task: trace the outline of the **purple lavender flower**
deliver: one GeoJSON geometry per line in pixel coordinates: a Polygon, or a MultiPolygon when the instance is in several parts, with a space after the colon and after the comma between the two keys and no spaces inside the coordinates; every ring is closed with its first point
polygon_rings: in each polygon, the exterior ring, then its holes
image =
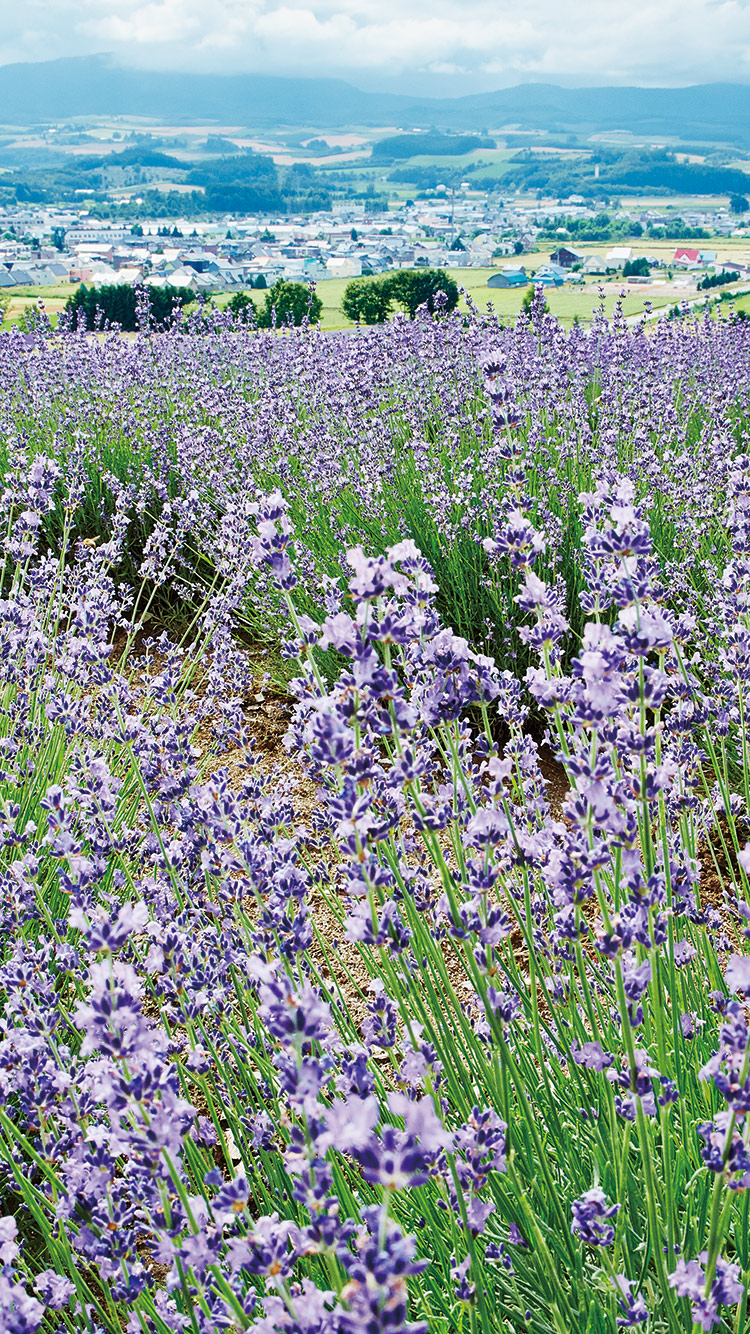
{"type": "Polygon", "coordinates": [[[594,1187],[577,1200],[572,1203],[571,1208],[573,1219],[570,1232],[578,1235],[585,1244],[595,1246],[610,1246],[614,1240],[615,1228],[608,1221],[619,1213],[619,1204],[608,1205],[603,1191],[598,1187],[594,1187]]]}
{"type": "Polygon", "coordinates": [[[604,1052],[598,1040],[585,1043],[580,1047],[574,1043],[570,1046],[575,1063],[600,1073],[609,1068],[614,1062],[614,1056],[610,1053],[604,1052]]]}
{"type": "Polygon", "coordinates": [[[327,1131],[331,1144],[344,1153],[364,1149],[369,1143],[375,1127],[380,1117],[380,1112],[377,1101],[372,1095],[363,1097],[351,1092],[344,1101],[335,1101],[327,1112],[325,1118],[327,1131]]]}
{"type": "Polygon", "coordinates": [[[3,1329],[8,1331],[8,1334],[32,1334],[40,1328],[44,1317],[44,1307],[34,1298],[27,1294],[22,1284],[13,1281],[0,1272],[0,1309],[2,1313],[3,1329]]]}
{"type": "Polygon", "coordinates": [[[52,1310],[63,1310],[70,1300],[75,1294],[76,1290],[75,1285],[68,1279],[52,1270],[41,1271],[34,1280],[34,1288],[43,1303],[52,1310]]]}
{"type": "Polygon", "coordinates": [[[618,1292],[618,1304],[622,1314],[617,1317],[616,1323],[618,1328],[634,1328],[646,1322],[649,1318],[649,1312],[642,1294],[633,1292],[633,1288],[637,1286],[633,1280],[628,1280],[625,1275],[618,1275],[610,1280],[618,1292]]]}
{"type": "Polygon", "coordinates": [[[732,954],[728,960],[724,970],[725,981],[730,991],[746,993],[750,992],[750,956],[732,954]]]}
{"type": "Polygon", "coordinates": [[[362,1211],[364,1227],[356,1241],[356,1254],[344,1249],[338,1253],[348,1277],[341,1296],[348,1306],[348,1312],[341,1317],[341,1329],[347,1334],[356,1334],[363,1329],[387,1328],[397,1334],[426,1334],[427,1324],[409,1322],[407,1277],[421,1273],[428,1267],[428,1260],[415,1258],[416,1246],[414,1237],[405,1237],[395,1221],[383,1218],[378,1206],[369,1206],[362,1211]]]}
{"type": "Polygon", "coordinates": [[[669,1283],[675,1290],[678,1297],[687,1297],[693,1300],[698,1300],[702,1297],[705,1287],[705,1274],[700,1264],[695,1259],[687,1262],[679,1257],[673,1272],[669,1277],[669,1283]]]}
{"type": "Polygon", "coordinates": [[[463,1261],[453,1263],[451,1267],[451,1278],[454,1284],[456,1297],[460,1301],[468,1303],[474,1301],[476,1294],[476,1285],[468,1279],[471,1263],[471,1256],[467,1254],[463,1261]]]}
{"type": "Polygon", "coordinates": [[[687,1263],[679,1258],[674,1271],[668,1279],[678,1296],[691,1299],[691,1313],[693,1321],[705,1331],[709,1331],[722,1321],[717,1308],[722,1305],[735,1305],[744,1295],[744,1285],[739,1281],[740,1267],[725,1260],[720,1256],[716,1259],[715,1274],[710,1291],[706,1294],[706,1276],[704,1267],[708,1259],[708,1252],[702,1252],[698,1261],[694,1260],[687,1263]]]}

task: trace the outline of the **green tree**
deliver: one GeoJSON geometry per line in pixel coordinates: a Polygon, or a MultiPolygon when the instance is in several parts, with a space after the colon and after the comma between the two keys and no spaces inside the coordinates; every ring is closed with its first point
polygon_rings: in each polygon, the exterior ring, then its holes
{"type": "Polygon", "coordinates": [[[63,251],[65,247],[65,243],[66,231],[64,227],[57,226],[52,229],[51,237],[53,246],[59,251],[63,251]]]}
{"type": "Polygon", "coordinates": [[[247,291],[243,290],[233,294],[227,305],[227,309],[236,317],[246,319],[248,314],[255,315],[255,307],[253,302],[247,291]]]}
{"type": "MultiPolygon", "coordinates": [[[[117,324],[124,330],[132,331],[138,328],[138,294],[136,288],[126,284],[115,284],[98,287],[87,287],[83,284],[68,300],[64,309],[71,314],[76,324],[82,317],[88,330],[98,328],[101,323],[117,324]]],[[[145,291],[149,305],[149,326],[157,328],[162,327],[171,318],[174,307],[184,307],[196,299],[190,288],[156,288],[146,286],[145,291]]]]}
{"type": "Polygon", "coordinates": [[[457,236],[450,245],[449,250],[457,252],[465,252],[467,248],[463,242],[460,236],[457,236]]]}
{"type": "Polygon", "coordinates": [[[371,325],[384,322],[390,313],[392,298],[389,288],[389,278],[358,278],[349,283],[345,289],[340,309],[346,317],[354,322],[371,325]]]}
{"type": "Polygon", "coordinates": [[[438,292],[443,292],[446,299],[445,304],[437,307],[447,312],[455,308],[459,298],[459,290],[457,284],[446,271],[426,268],[419,270],[400,270],[388,276],[386,283],[390,297],[400,303],[413,319],[419,306],[426,304],[432,313],[436,310],[436,299],[438,292]]]}
{"type": "Polygon", "coordinates": [[[698,290],[708,290],[725,285],[738,280],[740,274],[736,271],[730,270],[723,270],[712,275],[707,275],[698,284],[698,290]]]}
{"type": "Polygon", "coordinates": [[[730,211],[735,214],[742,214],[750,211],[750,203],[744,195],[735,194],[730,197],[730,211]]]}
{"type": "Polygon", "coordinates": [[[626,261],[623,267],[623,277],[636,276],[648,277],[650,274],[650,267],[645,257],[639,257],[632,260],[626,261]]]}
{"type": "Polygon", "coordinates": [[[279,279],[266,293],[264,306],[258,316],[258,325],[262,328],[271,328],[274,323],[278,326],[290,325],[300,326],[307,317],[312,324],[319,320],[322,309],[322,302],[312,289],[305,284],[279,279]]]}
{"type": "Polygon", "coordinates": [[[254,288],[258,290],[265,290],[267,287],[267,282],[264,273],[259,273],[256,278],[254,284],[254,288]]]}
{"type": "Polygon", "coordinates": [[[514,254],[518,255],[522,254],[524,250],[524,246],[522,241],[519,239],[514,242],[514,254]]]}

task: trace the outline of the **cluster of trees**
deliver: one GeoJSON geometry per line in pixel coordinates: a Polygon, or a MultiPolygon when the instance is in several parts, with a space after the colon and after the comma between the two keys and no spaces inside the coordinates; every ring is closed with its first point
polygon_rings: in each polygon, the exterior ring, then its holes
{"type": "Polygon", "coordinates": [[[117,324],[124,330],[132,331],[138,328],[140,316],[139,305],[147,296],[149,311],[149,322],[152,327],[162,327],[169,322],[175,308],[181,308],[195,301],[195,294],[188,288],[155,288],[147,285],[145,289],[138,289],[128,284],[115,284],[99,286],[82,286],[68,298],[65,308],[77,325],[83,318],[87,329],[92,330],[100,327],[104,324],[117,324]]]}
{"type": "Polygon", "coordinates": [[[681,217],[667,218],[659,222],[652,220],[648,223],[646,231],[640,222],[613,218],[607,211],[601,211],[592,218],[565,217],[562,222],[557,218],[546,218],[539,234],[539,240],[560,241],[560,228],[564,227],[573,242],[612,242],[621,239],[639,238],[645,234],[656,240],[669,239],[679,240],[708,239],[711,233],[699,226],[686,224],[681,217]]]}
{"type": "MultiPolygon", "coordinates": [[[[156,168],[167,168],[177,184],[195,187],[189,191],[175,195],[179,212],[190,217],[206,212],[309,212],[331,208],[331,194],[309,163],[299,163],[280,169],[270,156],[247,149],[238,151],[230,144],[233,151],[225,156],[204,159],[191,164],[149,147],[133,147],[117,153],[92,156],[61,155],[43,168],[29,167],[21,176],[3,177],[2,196],[36,202],[80,200],[81,190],[90,189],[93,196],[109,183],[113,167],[128,169],[128,179],[148,186],[156,168]]],[[[163,193],[154,191],[156,202],[170,204],[163,193]]]]}
{"type": "MultiPolygon", "coordinates": [[[[168,325],[175,309],[186,307],[196,302],[195,294],[188,288],[138,288],[125,284],[87,287],[83,284],[68,300],[65,307],[77,325],[84,318],[86,329],[93,330],[108,324],[118,324],[123,330],[132,331],[138,328],[147,299],[149,327],[159,329],[168,325]]],[[[288,325],[300,326],[307,318],[312,324],[318,321],[322,312],[322,302],[313,289],[305,284],[280,280],[268,289],[263,279],[264,303],[258,310],[247,291],[234,293],[227,307],[235,316],[249,320],[260,328],[288,325]]]]}
{"type": "Polygon", "coordinates": [[[402,166],[398,166],[389,173],[388,180],[394,183],[411,184],[424,191],[434,190],[438,185],[443,185],[450,189],[457,189],[465,179],[470,179],[473,188],[488,192],[501,188],[502,180],[496,167],[490,175],[481,175],[482,171],[487,169],[487,162],[480,159],[467,161],[457,166],[446,164],[423,165],[415,161],[408,161],[402,166]]]}
{"type": "Polygon", "coordinates": [[[118,153],[75,156],[67,154],[52,155],[51,160],[38,167],[31,167],[14,176],[8,174],[3,180],[4,191],[11,190],[18,201],[47,202],[55,200],[80,201],[80,191],[88,188],[94,193],[106,184],[108,175],[114,167],[126,171],[129,180],[135,183],[149,180],[151,168],[169,168],[179,175],[184,164],[177,159],[150,146],[135,146],[118,153]]]}
{"type": "Polygon", "coordinates": [[[372,159],[382,162],[407,159],[424,155],[459,156],[483,148],[495,148],[495,141],[483,135],[463,134],[453,135],[435,132],[394,135],[383,138],[374,144],[372,150],[372,159]]]}
{"type": "Polygon", "coordinates": [[[661,225],[653,220],[648,225],[648,235],[657,240],[671,239],[678,240],[709,239],[711,235],[710,231],[697,225],[686,224],[681,218],[677,217],[666,221],[661,225]]]}
{"type": "Polygon", "coordinates": [[[594,153],[583,153],[575,157],[563,157],[558,154],[533,153],[526,149],[516,153],[512,159],[505,179],[509,185],[521,185],[527,189],[536,189],[562,197],[575,192],[589,198],[617,194],[639,193],[646,188],[650,193],[701,195],[741,193],[747,184],[747,176],[741,170],[704,163],[679,162],[674,153],[665,149],[630,148],[625,150],[599,148],[594,153]]]}
{"type": "Polygon", "coordinates": [[[560,227],[565,229],[572,240],[580,242],[588,241],[593,242],[610,241],[626,237],[637,237],[643,234],[642,224],[622,219],[614,219],[605,211],[601,211],[592,218],[567,217],[561,222],[559,218],[546,218],[544,227],[540,230],[539,239],[560,241],[560,227]]]}
{"type": "Polygon", "coordinates": [[[252,299],[246,291],[235,293],[230,300],[227,307],[236,317],[254,322],[260,329],[292,325],[299,327],[306,320],[313,324],[318,321],[322,312],[322,302],[313,289],[305,284],[280,279],[266,290],[263,307],[258,311],[252,299]]]}
{"type": "Polygon", "coordinates": [[[383,323],[389,316],[395,303],[402,306],[412,319],[421,305],[425,305],[433,312],[439,309],[447,312],[455,308],[459,298],[459,289],[452,277],[444,270],[426,269],[400,270],[374,278],[353,279],[346,287],[341,305],[342,312],[353,322],[371,324],[383,323]],[[444,294],[444,301],[438,298],[438,293],[444,294]]]}
{"type": "MultiPolygon", "coordinates": [[[[456,306],[459,296],[458,287],[450,275],[441,270],[422,269],[418,270],[402,270],[378,277],[353,279],[346,287],[341,306],[343,313],[352,321],[371,325],[384,322],[390,314],[395,304],[400,305],[413,319],[419,306],[426,304],[431,311],[441,310],[450,311],[456,306]],[[444,293],[444,300],[437,295],[444,293]]],[[[266,290],[262,307],[258,308],[248,291],[237,292],[231,297],[227,307],[237,318],[253,322],[260,328],[289,325],[299,326],[306,320],[316,324],[322,312],[322,301],[313,288],[303,283],[279,280],[266,290]]]]}
{"type": "Polygon", "coordinates": [[[739,280],[739,272],[724,270],[712,275],[708,275],[699,282],[698,286],[698,290],[709,290],[739,280]]]}
{"type": "Polygon", "coordinates": [[[240,152],[196,163],[186,175],[186,184],[202,187],[202,205],[205,210],[215,212],[285,212],[287,208],[313,211],[331,208],[331,194],[320,186],[314,170],[306,163],[293,164],[287,171],[280,170],[270,156],[247,149],[240,152]]]}
{"type": "Polygon", "coordinates": [[[648,277],[650,274],[650,267],[648,261],[645,257],[639,257],[635,259],[626,261],[622,271],[623,277],[637,276],[648,277]]]}
{"type": "Polygon", "coordinates": [[[451,187],[457,181],[457,173],[453,170],[439,169],[434,166],[412,165],[405,165],[394,170],[389,173],[388,179],[391,183],[412,185],[421,191],[434,190],[439,183],[451,187]]]}
{"type": "Polygon", "coordinates": [[[745,173],[739,170],[702,164],[679,162],[670,154],[657,154],[657,160],[621,169],[616,178],[618,184],[644,188],[658,187],[679,194],[707,195],[729,193],[741,189],[747,180],[745,173]]]}

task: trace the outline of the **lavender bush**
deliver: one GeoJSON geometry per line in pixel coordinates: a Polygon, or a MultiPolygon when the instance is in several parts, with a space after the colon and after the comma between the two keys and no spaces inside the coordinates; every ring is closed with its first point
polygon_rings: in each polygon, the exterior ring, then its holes
{"type": "Polygon", "coordinates": [[[743,324],[664,322],[650,336],[620,321],[566,334],[537,308],[510,331],[486,315],[423,317],[346,337],[241,330],[222,320],[134,340],[44,330],[4,339],[0,377],[3,422],[0,995],[0,1331],[130,1332],[522,1331],[532,1334],[745,1330],[750,1276],[750,1031],[750,766],[746,720],[750,651],[750,461],[746,449],[750,348],[743,324]],[[287,763],[272,767],[254,752],[244,706],[259,686],[238,631],[254,627],[277,639],[293,680],[287,763]],[[172,636],[154,630],[170,606],[180,625],[172,636]]]}

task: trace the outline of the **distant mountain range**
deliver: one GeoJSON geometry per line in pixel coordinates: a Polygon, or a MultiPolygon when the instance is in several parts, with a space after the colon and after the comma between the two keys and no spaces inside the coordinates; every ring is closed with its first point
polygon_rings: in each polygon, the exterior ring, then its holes
{"type": "Polygon", "coordinates": [[[327,129],[386,126],[473,130],[517,125],[520,129],[588,133],[627,129],[638,135],[676,136],[685,141],[750,145],[750,85],[712,84],[680,88],[605,87],[576,89],[533,83],[460,98],[417,99],[402,95],[365,92],[342,80],[142,71],[121,66],[108,56],[88,56],[44,62],[11,64],[0,67],[0,123],[18,126],[85,116],[138,115],[176,124],[211,122],[261,129],[284,127],[327,129]]]}

